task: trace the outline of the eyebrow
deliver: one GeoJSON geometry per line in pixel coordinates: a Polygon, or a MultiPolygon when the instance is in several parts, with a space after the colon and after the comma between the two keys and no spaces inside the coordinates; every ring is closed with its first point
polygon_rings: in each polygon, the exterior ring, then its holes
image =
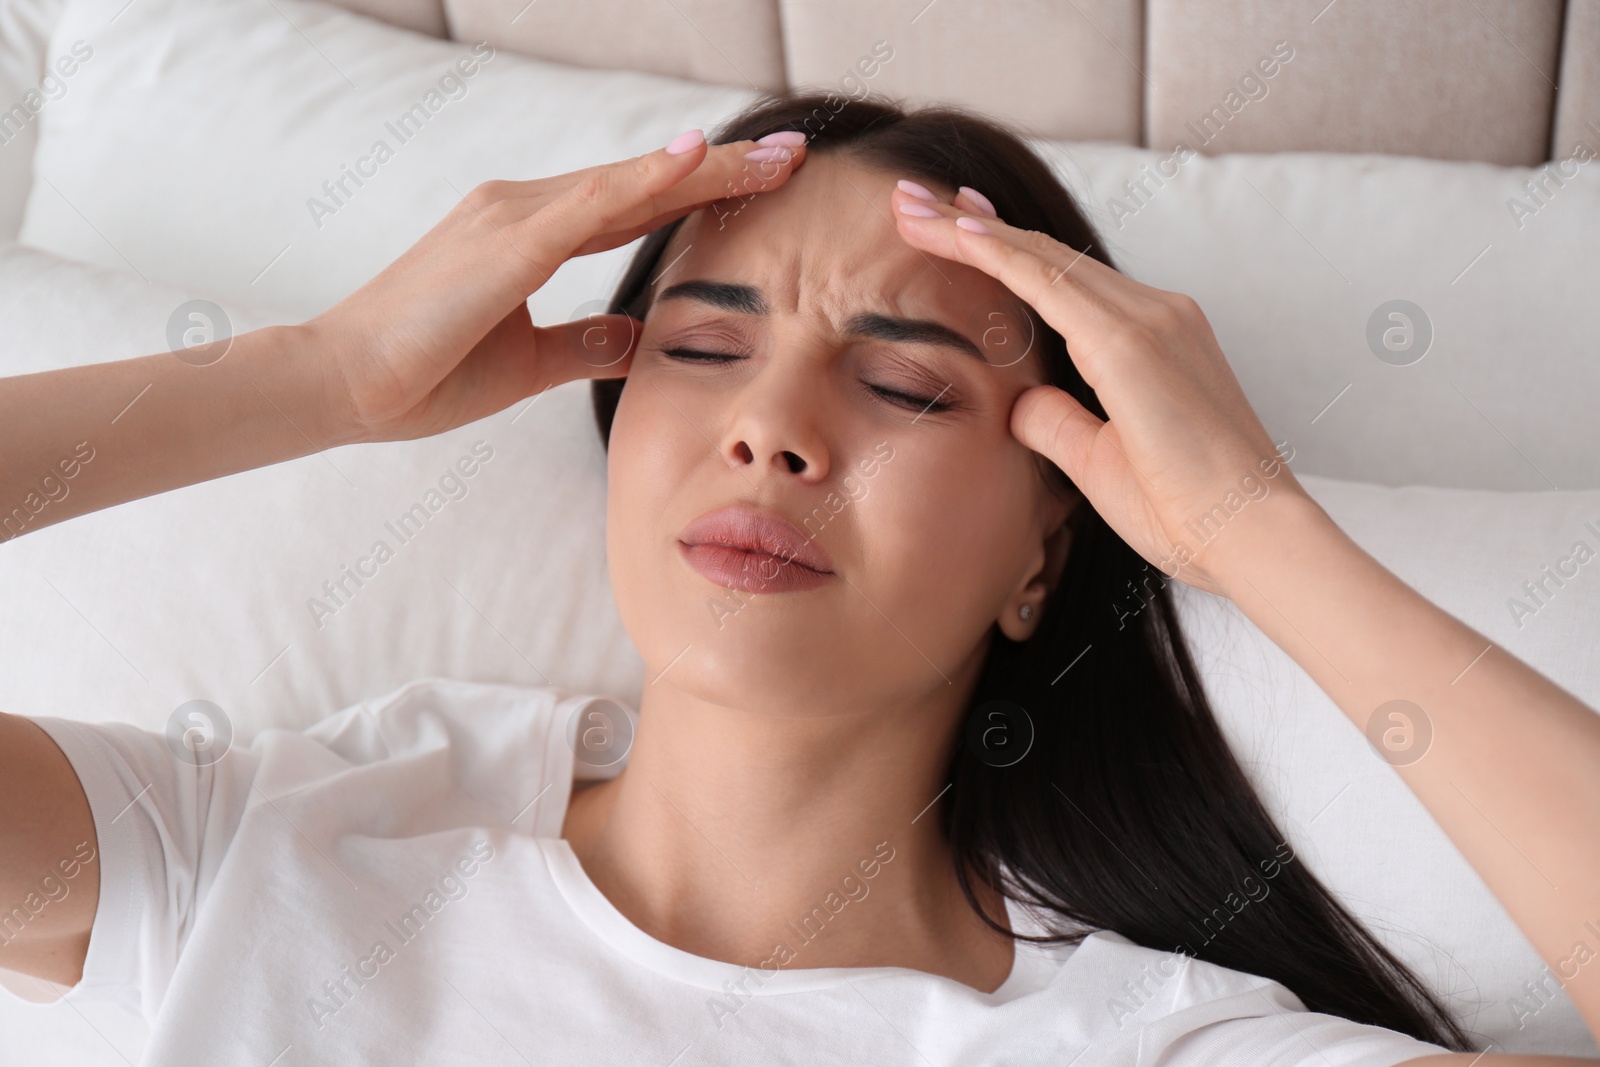
{"type": "MultiPolygon", "coordinates": [[[[866,312],[853,315],[846,324],[846,333],[894,343],[913,343],[948,348],[988,363],[980,349],[966,336],[938,322],[927,320],[896,317],[878,313],[866,312]]],[[[656,298],[660,302],[676,299],[694,300],[726,311],[759,316],[768,314],[769,308],[761,291],[750,285],[704,280],[691,280],[671,285],[656,298]]]]}

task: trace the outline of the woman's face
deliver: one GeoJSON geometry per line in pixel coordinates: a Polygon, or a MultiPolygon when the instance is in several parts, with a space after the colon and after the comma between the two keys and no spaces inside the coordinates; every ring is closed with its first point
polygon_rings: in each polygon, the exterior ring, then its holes
{"type": "Polygon", "coordinates": [[[815,716],[963,698],[974,685],[992,623],[1015,624],[1016,597],[1046,566],[1046,540],[1069,510],[1044,484],[1032,453],[1009,432],[1009,411],[1020,392],[1045,380],[1022,304],[999,283],[973,268],[923,254],[900,239],[889,200],[897,177],[835,155],[814,154],[780,190],[750,200],[724,200],[686,217],[660,260],[649,309],[609,440],[608,558],[621,617],[646,663],[648,685],[667,685],[715,704],[789,716],[815,716]],[[775,591],[784,561],[751,558],[736,589],[696,568],[680,539],[689,524],[711,510],[738,504],[781,514],[827,555],[833,572],[799,590],[775,591]],[[694,352],[734,357],[709,362],[694,352]]]}

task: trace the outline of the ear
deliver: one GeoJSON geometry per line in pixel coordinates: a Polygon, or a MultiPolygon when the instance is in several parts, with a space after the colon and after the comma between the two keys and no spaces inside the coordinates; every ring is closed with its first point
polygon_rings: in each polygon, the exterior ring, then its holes
{"type": "Polygon", "coordinates": [[[1008,638],[1018,642],[1025,641],[1035,633],[1041,622],[1048,594],[1056,587],[1071,549],[1072,537],[1072,519],[1081,503],[1082,497],[1075,495],[1067,499],[1053,498],[1046,520],[1052,531],[1041,540],[1027,579],[1007,600],[997,623],[1008,638]],[[1024,605],[1028,608],[1026,619],[1022,618],[1024,605]]]}

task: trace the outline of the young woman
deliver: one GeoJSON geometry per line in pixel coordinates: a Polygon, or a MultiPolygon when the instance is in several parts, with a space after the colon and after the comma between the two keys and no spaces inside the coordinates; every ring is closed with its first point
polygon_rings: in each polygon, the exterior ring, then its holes
{"type": "Polygon", "coordinates": [[[50,520],[341,444],[423,437],[486,416],[545,388],[589,377],[608,456],[607,548],[616,602],[649,672],[625,766],[587,767],[564,738],[588,701],[553,689],[426,681],[336,715],[303,734],[271,730],[213,762],[174,757],[163,738],[126,727],[0,716],[0,902],[39,898],[40,874],[65,887],[7,927],[0,967],[134,1002],[154,1021],[149,1063],[644,1062],[1543,1064],[1562,1060],[1483,1050],[1310,873],[1264,811],[1216,726],[1178,629],[1169,579],[1231,598],[1364,728],[1398,700],[1432,726],[1430,748],[1398,771],[1481,874],[1600,1034],[1600,786],[1600,719],[1569,694],[1424,599],[1349,541],[1282,465],[1194,301],[1125,278],[1047,167],[1006,129],[966,113],[802,96],[760,100],[707,143],[697,130],[639,158],[549,179],[484,184],[368,286],[308,324],[240,335],[223,359],[200,369],[166,355],[0,380],[0,492],[14,498],[96,426],[96,459],[50,520]],[[563,261],[645,236],[608,317],[534,328],[523,303],[563,261]],[[1227,517],[1203,544],[1189,543],[1191,519],[1227,517]],[[109,438],[104,420],[149,387],[109,438]]]}

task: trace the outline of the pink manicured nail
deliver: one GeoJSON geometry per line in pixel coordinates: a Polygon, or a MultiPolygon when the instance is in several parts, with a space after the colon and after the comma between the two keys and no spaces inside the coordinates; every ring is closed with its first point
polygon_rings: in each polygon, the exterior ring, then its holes
{"type": "Polygon", "coordinates": [[[791,159],[794,153],[790,148],[779,145],[762,148],[745,153],[744,158],[756,162],[773,162],[784,163],[791,159]]]}
{"type": "Polygon", "coordinates": [[[963,185],[959,187],[959,191],[966,194],[968,198],[983,211],[993,217],[998,218],[998,214],[992,202],[984,195],[971,187],[963,185]]]}
{"type": "Polygon", "coordinates": [[[982,222],[975,218],[968,216],[961,216],[956,221],[956,225],[971,232],[982,234],[987,234],[991,232],[982,222]]]}
{"type": "Polygon", "coordinates": [[[936,201],[937,197],[924,186],[912,181],[902,179],[897,181],[897,187],[903,191],[922,200],[929,201],[936,201]]]}
{"type": "Polygon", "coordinates": [[[805,134],[801,131],[785,130],[771,133],[759,138],[756,143],[763,145],[780,145],[794,148],[805,144],[807,139],[805,134]]]}
{"type": "Polygon", "coordinates": [[[691,150],[705,141],[703,130],[696,129],[680,134],[666,146],[666,153],[671,154],[682,154],[691,150]]]}
{"type": "Polygon", "coordinates": [[[913,201],[905,201],[900,204],[899,211],[904,214],[917,217],[936,218],[941,214],[936,210],[922,203],[913,201]]]}

